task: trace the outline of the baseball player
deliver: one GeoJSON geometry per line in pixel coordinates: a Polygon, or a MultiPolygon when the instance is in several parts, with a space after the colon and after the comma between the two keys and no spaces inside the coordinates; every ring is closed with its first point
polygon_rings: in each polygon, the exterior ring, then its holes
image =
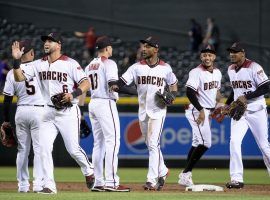
{"type": "Polygon", "coordinates": [[[206,44],[202,49],[200,54],[201,64],[196,67],[190,71],[188,80],[186,84],[186,94],[191,103],[190,104],[185,114],[192,128],[193,137],[192,140],[192,146],[188,154],[187,158],[187,162],[185,168],[179,175],[179,179],[178,184],[185,186],[193,186],[192,175],[192,170],[195,165],[206,151],[211,147],[211,143],[210,114],[211,110],[213,110],[218,102],[220,101],[221,97],[219,90],[221,86],[221,81],[222,75],[219,69],[214,66],[214,62],[216,57],[216,51],[212,45],[206,44]]]}
{"type": "Polygon", "coordinates": [[[153,37],[148,37],[147,39],[139,41],[143,44],[142,53],[143,60],[132,65],[121,77],[118,84],[120,88],[124,85],[129,85],[134,81],[137,87],[139,102],[139,118],[140,128],[149,151],[149,166],[146,184],[143,186],[145,190],[161,190],[164,184],[169,171],[164,162],[162,153],[160,149],[160,139],[167,109],[165,108],[159,108],[155,103],[156,92],[159,91],[163,94],[166,84],[169,85],[170,90],[176,97],[177,89],[177,79],[170,65],[159,59],[158,55],[159,47],[158,41],[153,37]]]}
{"type": "Polygon", "coordinates": [[[90,190],[94,183],[93,167],[89,161],[85,152],[79,145],[79,128],[81,115],[77,103],[77,97],[89,89],[90,85],[84,72],[77,62],[61,53],[61,49],[63,42],[60,33],[51,33],[48,35],[40,37],[44,44],[45,57],[34,62],[34,66],[28,70],[22,71],[18,64],[17,58],[18,60],[23,52],[18,47],[18,42],[14,42],[12,49],[12,55],[15,60],[14,65],[14,76],[16,81],[20,81],[29,80],[34,77],[37,77],[46,103],[44,116],[42,120],[40,136],[42,161],[44,177],[44,187],[41,193],[50,194],[54,194],[57,192],[54,178],[52,153],[54,141],[59,131],[61,133],[65,146],[71,157],[75,159],[80,166],[83,173],[86,179],[87,186],[90,190]],[[64,92],[63,102],[72,102],[72,107],[62,110],[57,110],[51,102],[51,98],[53,95],[64,92]],[[73,88],[77,85],[77,89],[73,88]]]}
{"type": "MultiPolygon", "coordinates": [[[[10,70],[7,75],[7,76],[3,92],[4,96],[4,121],[9,123],[9,119],[10,105],[15,94],[18,97],[16,115],[15,114],[16,130],[16,134],[18,141],[18,149],[16,162],[17,170],[18,192],[29,192],[30,190],[28,164],[28,158],[30,151],[32,140],[34,154],[33,171],[33,191],[38,192],[42,190],[43,183],[42,180],[42,170],[40,154],[39,132],[41,121],[41,116],[43,115],[44,107],[44,102],[35,77],[32,80],[23,82],[15,82],[13,72],[13,70],[10,70]]],[[[20,49],[24,48],[24,52],[21,58],[21,69],[31,68],[31,62],[34,58],[34,51],[30,40],[23,40],[19,43],[20,49]]]]}
{"type": "Polygon", "coordinates": [[[112,60],[108,58],[112,56],[112,45],[110,39],[106,36],[102,36],[97,39],[96,46],[98,53],[97,59],[95,57],[85,69],[87,76],[91,84],[90,90],[91,96],[91,100],[89,104],[89,115],[91,122],[93,131],[94,143],[92,158],[93,160],[95,179],[95,184],[91,191],[103,192],[101,191],[124,192],[129,192],[131,189],[119,184],[119,178],[117,174],[118,162],[118,155],[120,144],[120,125],[116,102],[118,99],[118,93],[111,91],[109,87],[118,80],[118,69],[116,63],[112,60]],[[104,157],[105,159],[105,181],[103,174],[103,167],[104,157]]]}
{"type": "Polygon", "coordinates": [[[242,141],[249,127],[263,155],[264,162],[270,176],[270,148],[268,140],[268,117],[266,108],[266,104],[264,96],[269,90],[270,82],[262,67],[257,63],[246,58],[243,46],[239,43],[234,43],[231,47],[227,49],[230,53],[230,57],[232,65],[229,66],[228,70],[232,91],[226,102],[229,105],[234,100],[239,100],[247,104],[247,109],[243,116],[238,121],[231,119],[230,155],[230,173],[231,181],[226,184],[226,188],[235,188],[239,189],[244,187],[243,176],[243,167],[241,151],[241,147],[242,141]]]}

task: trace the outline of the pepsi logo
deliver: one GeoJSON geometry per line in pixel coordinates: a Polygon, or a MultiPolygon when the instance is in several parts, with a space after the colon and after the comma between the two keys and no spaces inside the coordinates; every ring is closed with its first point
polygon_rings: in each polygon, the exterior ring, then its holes
{"type": "Polygon", "coordinates": [[[128,149],[135,153],[139,153],[141,154],[149,152],[145,143],[144,137],[142,135],[140,128],[138,119],[132,121],[128,124],[124,134],[125,138],[126,146],[127,144],[128,149]]]}

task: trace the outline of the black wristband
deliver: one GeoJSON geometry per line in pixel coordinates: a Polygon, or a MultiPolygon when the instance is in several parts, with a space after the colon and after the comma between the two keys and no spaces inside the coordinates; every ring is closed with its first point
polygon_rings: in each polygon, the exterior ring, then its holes
{"type": "Polygon", "coordinates": [[[15,69],[19,69],[20,67],[20,59],[14,59],[13,62],[13,68],[15,69]]]}
{"type": "Polygon", "coordinates": [[[79,88],[76,89],[76,90],[71,93],[74,99],[75,98],[79,96],[82,95],[82,90],[79,88]]]}

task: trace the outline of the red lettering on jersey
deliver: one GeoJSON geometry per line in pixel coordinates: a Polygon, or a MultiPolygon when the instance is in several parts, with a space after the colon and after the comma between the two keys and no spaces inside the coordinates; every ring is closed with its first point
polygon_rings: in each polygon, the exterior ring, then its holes
{"type": "Polygon", "coordinates": [[[89,70],[98,70],[100,65],[99,63],[94,63],[89,66],[89,70]]]}

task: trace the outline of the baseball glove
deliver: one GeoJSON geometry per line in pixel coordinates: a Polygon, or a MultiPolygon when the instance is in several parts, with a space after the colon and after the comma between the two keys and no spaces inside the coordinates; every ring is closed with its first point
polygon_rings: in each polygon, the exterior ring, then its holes
{"type": "Polygon", "coordinates": [[[175,95],[169,91],[168,90],[164,90],[163,94],[159,91],[156,92],[155,97],[155,102],[157,106],[158,107],[162,109],[166,107],[167,106],[172,105],[174,100],[175,100],[175,95]]]}
{"type": "Polygon", "coordinates": [[[87,122],[83,119],[81,120],[80,129],[80,138],[82,138],[82,139],[87,137],[92,133],[92,129],[88,126],[87,122]]]}
{"type": "Polygon", "coordinates": [[[235,100],[237,101],[233,101],[230,105],[228,111],[228,115],[232,118],[237,121],[240,120],[240,119],[244,114],[247,108],[247,104],[239,100],[235,100]]]}
{"type": "Polygon", "coordinates": [[[62,101],[65,94],[66,93],[58,93],[60,94],[53,95],[51,98],[51,100],[53,104],[55,107],[55,109],[60,110],[66,109],[73,106],[71,102],[64,102],[62,101]]]}
{"type": "Polygon", "coordinates": [[[225,117],[228,113],[228,111],[227,113],[229,107],[227,104],[226,106],[222,106],[215,108],[215,110],[210,114],[212,115],[210,115],[212,119],[214,119],[219,123],[221,123],[223,121],[225,117]]]}
{"type": "Polygon", "coordinates": [[[1,126],[1,141],[3,145],[3,146],[8,147],[16,147],[17,145],[17,140],[16,138],[14,129],[9,122],[3,122],[1,126]]]}

